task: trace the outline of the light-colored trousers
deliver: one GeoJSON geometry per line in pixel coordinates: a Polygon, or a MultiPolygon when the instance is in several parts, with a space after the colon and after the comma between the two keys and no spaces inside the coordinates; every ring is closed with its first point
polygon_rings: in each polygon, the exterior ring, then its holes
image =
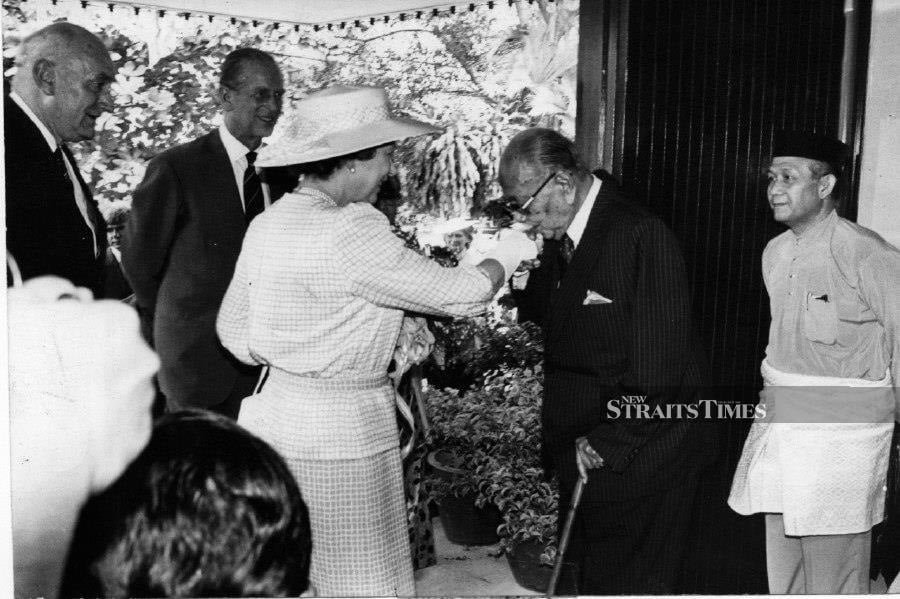
{"type": "Polygon", "coordinates": [[[765,514],[767,570],[770,594],[869,594],[869,577],[871,550],[871,530],[855,534],[796,536],[785,536],[782,514],[765,514]]]}

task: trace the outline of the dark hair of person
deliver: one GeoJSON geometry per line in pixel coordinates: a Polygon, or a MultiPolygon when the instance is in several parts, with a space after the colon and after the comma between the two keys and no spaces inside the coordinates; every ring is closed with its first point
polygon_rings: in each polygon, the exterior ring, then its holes
{"type": "Polygon", "coordinates": [[[105,220],[108,227],[120,227],[124,226],[130,213],[128,209],[123,207],[116,207],[109,211],[105,220]]]}
{"type": "Polygon", "coordinates": [[[270,197],[273,202],[281,198],[284,194],[293,192],[298,186],[300,176],[299,165],[285,165],[287,166],[267,167],[262,168],[262,180],[268,184],[270,191],[270,197]]]}
{"type": "Polygon", "coordinates": [[[511,139],[503,155],[502,163],[519,162],[542,165],[553,171],[567,171],[577,174],[585,174],[589,171],[582,161],[573,142],[555,130],[544,128],[532,128],[519,133],[511,139]]]}
{"type": "Polygon", "coordinates": [[[378,149],[384,145],[392,145],[390,144],[382,144],[382,145],[364,149],[345,155],[329,158],[314,162],[305,163],[297,165],[301,175],[309,175],[321,179],[328,179],[340,168],[349,162],[353,160],[365,161],[374,158],[378,149]]]}
{"type": "Polygon", "coordinates": [[[278,65],[270,54],[255,48],[239,48],[229,53],[225,58],[220,71],[220,85],[233,89],[238,89],[240,86],[240,82],[243,66],[248,63],[256,63],[270,65],[278,70],[278,65]]]}
{"type": "Polygon", "coordinates": [[[390,173],[383,181],[377,193],[377,201],[381,200],[388,201],[397,201],[402,199],[402,193],[400,180],[398,175],[394,173],[390,173]]]}
{"type": "Polygon", "coordinates": [[[391,173],[382,181],[374,203],[374,207],[386,216],[391,226],[395,226],[398,207],[402,202],[402,192],[400,180],[397,174],[391,173]]]}
{"type": "Polygon", "coordinates": [[[267,444],[223,416],[198,410],[163,415],[155,427],[149,444],[115,484],[90,500],[82,511],[70,552],[61,596],[146,597],[268,597],[298,596],[307,589],[311,544],[309,516],[298,487],[282,458],[267,444]]]}

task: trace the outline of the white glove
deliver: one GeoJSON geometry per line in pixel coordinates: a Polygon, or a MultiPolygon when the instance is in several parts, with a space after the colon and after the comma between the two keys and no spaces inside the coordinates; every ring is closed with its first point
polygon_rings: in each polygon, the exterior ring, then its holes
{"type": "Polygon", "coordinates": [[[521,231],[510,229],[503,229],[497,235],[497,244],[484,255],[484,260],[491,259],[498,261],[504,269],[505,276],[503,280],[508,280],[519,266],[522,261],[535,259],[537,255],[537,247],[534,241],[521,231]]]}

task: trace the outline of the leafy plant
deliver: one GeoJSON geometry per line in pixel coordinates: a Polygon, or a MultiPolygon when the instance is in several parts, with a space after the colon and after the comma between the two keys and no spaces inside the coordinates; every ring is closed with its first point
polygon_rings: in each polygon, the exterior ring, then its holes
{"type": "Polygon", "coordinates": [[[457,496],[473,493],[479,506],[495,504],[503,514],[503,522],[498,529],[501,539],[501,550],[508,551],[517,543],[534,540],[546,546],[541,560],[549,564],[554,559],[557,527],[558,491],[555,481],[546,481],[541,462],[540,408],[543,391],[541,367],[538,363],[534,368],[506,367],[486,373],[483,385],[474,387],[461,395],[450,389],[441,390],[429,389],[426,395],[426,404],[432,427],[430,445],[454,454],[456,466],[466,472],[449,481],[431,475],[435,497],[439,499],[449,494],[457,496]]]}
{"type": "Polygon", "coordinates": [[[440,387],[451,387],[464,391],[473,385],[483,385],[485,374],[493,370],[518,366],[533,369],[541,363],[543,354],[542,332],[535,323],[516,323],[510,311],[498,308],[497,315],[452,321],[437,321],[432,327],[435,336],[434,361],[426,363],[425,372],[427,379],[440,387]]]}

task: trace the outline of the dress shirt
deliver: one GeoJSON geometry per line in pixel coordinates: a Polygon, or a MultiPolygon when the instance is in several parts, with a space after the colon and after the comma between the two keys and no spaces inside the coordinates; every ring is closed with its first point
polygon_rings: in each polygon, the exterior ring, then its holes
{"type": "Polygon", "coordinates": [[[566,233],[571,239],[573,243],[573,248],[577,248],[582,237],[595,202],[601,187],[601,180],[592,174],[592,183],[582,204],[567,229],[566,233]]]}
{"type": "MultiPolygon", "coordinates": [[[[87,199],[76,175],[75,166],[70,162],[65,153],[60,150],[63,163],[66,168],[69,180],[72,186],[77,206],[85,222],[92,232],[92,237],[95,257],[99,255],[95,226],[88,214],[87,207],[87,199]]],[[[16,92],[9,92],[9,98],[17,104],[39,130],[47,142],[51,152],[55,153],[61,147],[53,134],[43,123],[16,92]]]]}
{"type": "MultiPolygon", "coordinates": [[[[222,124],[219,128],[220,136],[232,166],[235,182],[240,196],[243,210],[246,210],[246,202],[244,196],[244,175],[248,165],[246,154],[252,151],[230,133],[226,125],[222,124]]],[[[270,202],[267,187],[264,183],[262,186],[264,205],[268,206],[270,202]]],[[[257,174],[261,170],[257,168],[257,174]]]]}
{"type": "Polygon", "coordinates": [[[900,252],[873,232],[832,213],[799,237],[789,230],[770,241],[763,254],[763,276],[770,298],[772,319],[766,356],[772,366],[784,372],[877,381],[883,378],[889,367],[895,383],[900,377],[900,252]]]}

